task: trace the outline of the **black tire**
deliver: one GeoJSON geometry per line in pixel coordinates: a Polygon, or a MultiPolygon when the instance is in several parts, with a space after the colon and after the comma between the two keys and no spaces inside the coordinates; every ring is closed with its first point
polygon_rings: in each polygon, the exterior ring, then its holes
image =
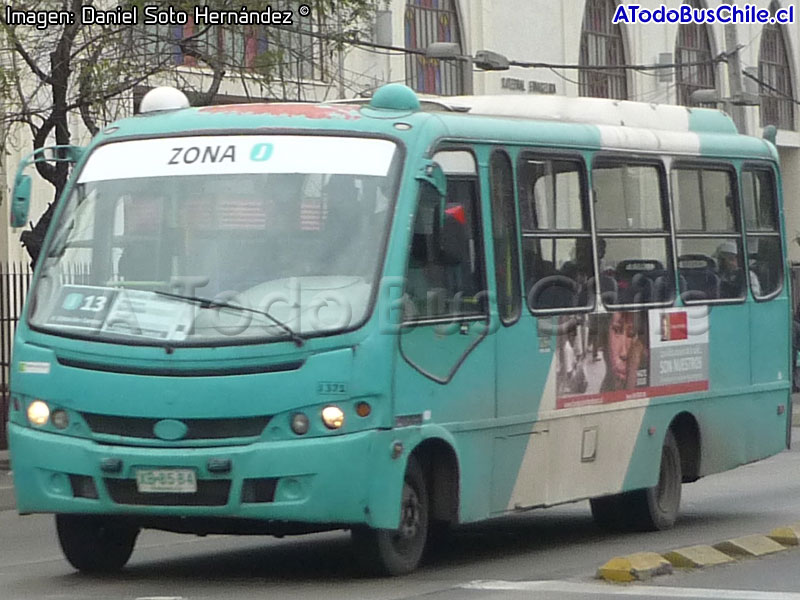
{"type": "Polygon", "coordinates": [[[453,531],[451,522],[442,520],[430,520],[428,528],[428,533],[425,550],[423,558],[423,562],[435,561],[449,550],[451,546],[453,531]]]}
{"type": "Polygon", "coordinates": [[[596,498],[590,499],[590,506],[593,519],[598,526],[604,529],[615,531],[626,528],[627,524],[624,517],[624,494],[615,494],[596,498]]]}
{"type": "Polygon", "coordinates": [[[672,431],[668,429],[662,449],[658,484],[651,488],[636,491],[631,493],[630,504],[632,524],[636,529],[647,531],[666,530],[673,526],[678,516],[681,497],[682,475],[680,452],[672,431]]]}
{"type": "Polygon", "coordinates": [[[611,530],[629,530],[652,531],[669,529],[674,525],[679,512],[682,478],[680,452],[672,431],[668,429],[662,449],[658,483],[655,487],[590,499],[593,520],[601,527],[611,530]]]}
{"type": "Polygon", "coordinates": [[[59,514],[56,518],[56,527],[61,548],[68,562],[77,570],[88,573],[108,573],[118,571],[124,567],[131,555],[139,532],[139,528],[119,522],[109,518],[96,516],[59,514]]]}
{"type": "Polygon", "coordinates": [[[429,501],[424,476],[417,460],[410,457],[405,475],[401,503],[401,526],[396,530],[375,529],[361,526],[353,529],[351,533],[354,548],[358,562],[368,574],[397,576],[410,573],[417,568],[425,550],[429,527],[429,501]]]}

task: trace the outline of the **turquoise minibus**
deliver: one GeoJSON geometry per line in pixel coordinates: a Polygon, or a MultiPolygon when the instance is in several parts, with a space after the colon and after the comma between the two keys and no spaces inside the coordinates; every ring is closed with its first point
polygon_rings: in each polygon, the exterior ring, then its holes
{"type": "Polygon", "coordinates": [[[157,87],[143,100],[141,114],[108,125],[86,148],[64,147],[35,153],[20,165],[12,203],[12,224],[26,223],[31,184],[25,168],[41,160],[69,160],[74,166],[47,235],[15,339],[11,372],[9,435],[19,513],[53,513],[63,553],[81,571],[115,571],[125,566],[143,527],[186,533],[297,534],[344,528],[352,533],[354,556],[371,571],[397,575],[415,570],[429,541],[448,527],[588,498],[595,521],[609,528],[669,529],[678,516],[682,484],[778,453],[788,446],[791,380],[789,291],[779,165],[773,142],[740,134],[722,111],[599,99],[546,96],[466,97],[422,101],[408,87],[390,83],[364,103],[190,106],[178,90],[157,87]]]}

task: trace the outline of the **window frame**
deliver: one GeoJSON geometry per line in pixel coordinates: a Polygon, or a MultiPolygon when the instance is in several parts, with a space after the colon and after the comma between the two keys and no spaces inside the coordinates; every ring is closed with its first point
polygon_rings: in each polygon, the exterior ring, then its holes
{"type": "MultiPolygon", "coordinates": [[[[788,131],[797,131],[797,117],[794,74],[788,46],[791,41],[787,35],[787,30],[784,25],[776,23],[765,23],[762,27],[757,62],[759,81],[760,110],[759,121],[762,127],[770,125],[788,131]]],[[[772,1],[768,7],[771,17],[780,7],[778,2],[772,1]]]]}
{"type": "Polygon", "coordinates": [[[588,172],[589,168],[584,154],[579,151],[529,147],[519,148],[516,163],[515,184],[517,203],[520,255],[520,273],[522,281],[521,290],[523,303],[533,316],[547,316],[569,314],[590,313],[597,309],[597,293],[591,295],[588,305],[557,308],[533,308],[529,301],[530,291],[526,289],[526,274],[525,261],[522,255],[524,238],[537,239],[571,239],[582,238],[591,240],[593,278],[597,282],[597,256],[596,239],[593,234],[594,225],[593,213],[589,204],[590,192],[588,172]],[[580,230],[541,229],[528,232],[524,229],[521,217],[522,205],[520,188],[521,163],[530,157],[547,161],[559,161],[574,162],[578,167],[581,210],[585,223],[585,228],[580,230]]]}
{"type": "MultiPolygon", "coordinates": [[[[716,109],[716,103],[706,103],[692,104],[690,97],[693,91],[707,89],[716,89],[718,77],[715,56],[712,46],[712,31],[707,23],[685,23],[679,25],[675,44],[675,71],[676,103],[685,106],[705,106],[716,109]],[[686,63],[708,61],[708,64],[685,66],[683,58],[688,55],[694,55],[686,63]],[[697,34],[697,45],[689,45],[687,39],[691,38],[692,34],[697,34]],[[707,76],[710,81],[704,80],[707,76]]],[[[699,0],[684,0],[683,4],[687,5],[694,9],[701,9],[705,7],[699,0]]]]}
{"type": "Polygon", "coordinates": [[[488,172],[489,201],[492,223],[491,229],[495,276],[495,285],[497,286],[496,303],[499,320],[504,327],[509,327],[521,320],[523,301],[521,282],[522,270],[520,246],[519,208],[517,196],[516,174],[513,159],[510,152],[503,146],[496,146],[489,149],[488,172]],[[498,258],[496,254],[495,239],[495,203],[493,193],[494,189],[492,175],[492,161],[495,156],[503,156],[507,161],[511,176],[510,187],[511,197],[510,195],[512,223],[506,223],[503,207],[499,207],[504,227],[510,226],[509,236],[512,252],[511,260],[516,263],[516,274],[510,272],[509,277],[513,286],[511,298],[516,307],[510,318],[505,318],[501,312],[499,292],[500,284],[497,275],[498,258]]]}
{"type": "MultiPolygon", "coordinates": [[[[673,211],[672,210],[668,171],[663,155],[655,156],[644,156],[621,152],[600,151],[594,154],[591,161],[592,181],[591,200],[591,212],[594,238],[599,242],[599,238],[620,239],[664,238],[666,240],[667,262],[664,269],[672,274],[672,297],[668,300],[658,302],[609,304],[603,300],[602,305],[607,311],[649,310],[655,308],[666,308],[674,306],[679,295],[679,284],[677,277],[676,243],[673,211]],[[604,164],[623,166],[650,166],[656,168],[659,182],[659,201],[662,217],[662,230],[643,229],[632,232],[624,231],[603,230],[597,226],[594,180],[594,172],[598,165],[604,164]]],[[[596,259],[598,271],[600,261],[596,259]]]]}
{"type": "MultiPolygon", "coordinates": [[[[680,256],[678,252],[678,241],[682,239],[731,239],[738,236],[742,253],[743,265],[746,260],[745,254],[746,250],[744,235],[744,226],[741,193],[739,185],[739,174],[733,162],[717,159],[685,158],[681,157],[673,160],[670,166],[668,180],[672,215],[677,214],[677,206],[672,184],[672,172],[681,169],[704,171],[702,170],[724,171],[728,173],[731,183],[731,192],[736,200],[734,207],[734,221],[736,228],[736,232],[709,232],[696,230],[683,233],[674,225],[674,234],[676,259],[680,256]]],[[[686,306],[709,305],[726,305],[741,304],[746,302],[750,288],[749,275],[749,267],[745,273],[745,286],[743,295],[733,298],[722,298],[699,300],[685,299],[680,289],[680,276],[678,260],[675,264],[677,291],[682,304],[686,306]]]]}
{"type": "MultiPolygon", "coordinates": [[[[781,271],[779,280],[780,284],[773,292],[758,297],[750,290],[751,295],[755,302],[766,302],[774,299],[783,293],[785,286],[787,270],[785,265],[786,253],[781,215],[781,207],[779,185],[779,181],[774,164],[769,162],[755,161],[744,161],[738,173],[740,190],[743,189],[741,179],[746,171],[759,171],[769,173],[772,182],[774,194],[773,215],[776,225],[775,231],[753,231],[753,237],[771,237],[778,238],[781,251],[781,259],[779,263],[781,271]]],[[[748,241],[750,236],[744,211],[743,196],[739,199],[742,207],[744,242],[745,253],[749,258],[748,241]]]]}
{"type": "MultiPolygon", "coordinates": [[[[481,312],[472,314],[450,314],[438,316],[416,316],[409,318],[403,315],[400,327],[450,324],[457,323],[480,322],[489,323],[491,316],[490,300],[488,296],[488,281],[485,230],[482,212],[483,204],[480,171],[480,164],[475,147],[463,144],[450,144],[446,142],[437,145],[431,149],[427,156],[433,159],[439,152],[457,152],[461,151],[469,153],[475,166],[475,172],[470,174],[460,173],[449,175],[445,172],[445,176],[449,184],[450,178],[464,180],[473,181],[475,185],[475,200],[476,204],[474,228],[480,239],[480,248],[474,247],[475,256],[481,271],[481,289],[476,295],[481,301],[481,312]]],[[[413,228],[418,214],[420,193],[423,183],[419,181],[415,198],[414,212],[411,218],[412,233],[409,238],[404,269],[403,297],[407,292],[409,265],[411,260],[413,241],[413,228]]]]}
{"type": "Polygon", "coordinates": [[[464,29],[457,0],[445,0],[444,6],[434,5],[427,6],[419,0],[406,0],[403,6],[403,28],[404,44],[407,49],[421,51],[407,53],[405,57],[405,83],[419,93],[449,96],[466,94],[468,86],[467,78],[472,76],[471,69],[465,69],[461,62],[427,57],[423,51],[433,42],[448,42],[458,44],[461,54],[465,54],[464,29]],[[440,40],[441,33],[446,33],[445,37],[455,37],[455,40],[440,40]],[[433,80],[426,79],[433,74],[433,80]]]}
{"type": "Polygon", "coordinates": [[[621,23],[613,23],[611,17],[619,6],[618,0],[586,0],[583,10],[579,46],[579,63],[582,68],[579,72],[578,95],[584,97],[596,97],[628,101],[630,93],[630,83],[626,67],[628,55],[627,41],[621,23]],[[606,59],[612,54],[619,53],[620,62],[613,64],[606,60],[592,62],[592,44],[602,46],[606,59]],[[591,69],[598,66],[607,67],[619,66],[619,69],[591,69]],[[601,95],[594,92],[601,88],[607,93],[601,95]],[[603,44],[597,44],[602,40],[603,44]],[[599,27],[594,26],[599,23],[599,27]]]}

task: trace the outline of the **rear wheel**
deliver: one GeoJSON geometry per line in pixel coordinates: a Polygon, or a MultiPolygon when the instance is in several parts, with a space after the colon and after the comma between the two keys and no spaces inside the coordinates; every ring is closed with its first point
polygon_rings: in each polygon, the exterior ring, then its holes
{"type": "Polygon", "coordinates": [[[590,504],[592,516],[596,524],[605,529],[614,530],[622,529],[625,525],[624,518],[624,494],[615,494],[613,495],[590,499],[590,504]]]}
{"type": "Polygon", "coordinates": [[[416,459],[410,457],[407,467],[402,494],[400,516],[400,527],[396,530],[375,529],[367,527],[357,527],[352,530],[352,538],[356,554],[360,564],[370,573],[389,575],[400,575],[412,572],[418,565],[425,549],[429,526],[429,506],[427,489],[422,471],[416,459]]]}
{"type": "Polygon", "coordinates": [[[632,493],[632,516],[638,529],[647,530],[663,530],[671,528],[676,521],[679,511],[681,497],[682,475],[680,452],[672,431],[668,429],[662,448],[660,469],[658,483],[654,487],[632,493]]]}
{"type": "Polygon", "coordinates": [[[593,518],[598,525],[608,529],[664,530],[673,527],[678,514],[681,496],[682,474],[679,448],[671,430],[667,431],[662,449],[658,483],[655,487],[590,499],[593,518]]]}
{"type": "Polygon", "coordinates": [[[139,532],[138,528],[109,518],[96,516],[59,514],[56,518],[56,525],[59,541],[63,552],[69,563],[78,570],[89,573],[104,573],[118,571],[126,564],[132,553],[139,532]]]}

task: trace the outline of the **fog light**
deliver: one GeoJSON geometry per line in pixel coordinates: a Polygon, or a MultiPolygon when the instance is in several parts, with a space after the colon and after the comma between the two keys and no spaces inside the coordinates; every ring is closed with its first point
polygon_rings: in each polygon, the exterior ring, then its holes
{"type": "Polygon", "coordinates": [[[344,422],[344,413],[338,406],[327,406],[322,411],[322,419],[326,427],[333,430],[341,428],[344,422]]]}
{"type": "Polygon", "coordinates": [[[53,411],[51,416],[52,422],[55,427],[59,429],[66,429],[69,424],[69,418],[67,412],[61,409],[53,411]]]}
{"type": "Polygon", "coordinates": [[[40,400],[34,400],[28,407],[27,412],[27,416],[30,423],[37,426],[43,426],[48,422],[50,415],[50,411],[48,405],[44,402],[40,400]]]}
{"type": "Polygon", "coordinates": [[[295,413],[291,418],[291,430],[298,435],[302,435],[306,433],[309,429],[309,425],[310,425],[308,417],[302,413],[295,413]]]}

